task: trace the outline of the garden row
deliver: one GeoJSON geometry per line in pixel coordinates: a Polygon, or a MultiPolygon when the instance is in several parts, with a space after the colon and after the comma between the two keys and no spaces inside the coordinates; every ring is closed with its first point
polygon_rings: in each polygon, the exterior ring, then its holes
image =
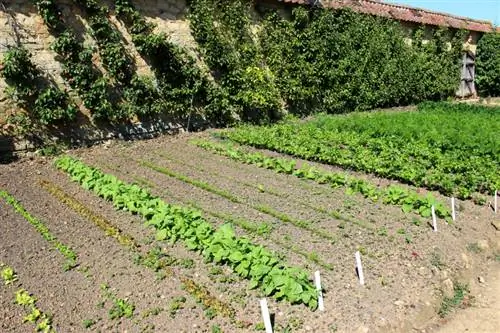
{"type": "MultiPolygon", "coordinates": [[[[209,288],[182,273],[173,271],[175,267],[191,268],[195,264],[189,259],[179,259],[168,254],[165,249],[153,246],[146,252],[144,244],[138,244],[132,236],[122,231],[107,219],[97,214],[49,180],[40,180],[40,186],[65,206],[69,208],[86,220],[93,222],[107,236],[116,239],[119,244],[128,249],[135,264],[152,270],[158,280],[162,280],[167,276],[174,276],[181,281],[183,290],[188,294],[206,310],[206,315],[210,319],[218,315],[234,318],[234,310],[231,306],[212,295],[209,288]]],[[[95,285],[100,284],[93,277],[95,267],[84,266],[78,259],[78,255],[67,245],[61,242],[58,238],[49,228],[47,224],[36,217],[25,208],[23,204],[6,191],[0,191],[0,199],[4,199],[21,216],[30,223],[45,241],[65,258],[64,272],[77,267],[75,272],[82,274],[85,278],[93,280],[95,285]]],[[[37,331],[48,332],[53,332],[52,316],[41,313],[34,303],[35,299],[23,289],[19,289],[16,293],[16,302],[31,311],[24,317],[23,321],[37,324],[37,331]]],[[[127,298],[119,298],[110,290],[108,284],[102,284],[102,303],[109,301],[113,305],[109,310],[109,320],[114,321],[123,318],[131,318],[137,315],[134,304],[127,298]]],[[[3,268],[0,263],[1,274],[7,284],[16,281],[16,276],[10,267],[3,268]]],[[[98,323],[103,324],[104,320],[98,316],[91,319],[86,319],[81,323],[86,329],[98,323]]],[[[171,316],[175,315],[179,308],[171,310],[171,316]]],[[[148,315],[143,314],[142,318],[136,320],[143,321],[148,315]]],[[[82,287],[75,282],[75,289],[82,287]]],[[[62,325],[68,325],[67,321],[62,325]]],[[[94,246],[93,250],[97,250],[94,246]]]]}
{"type": "Polygon", "coordinates": [[[436,214],[439,218],[444,218],[449,222],[451,218],[451,212],[446,206],[430,194],[424,195],[420,194],[413,190],[403,188],[402,186],[392,185],[385,187],[378,187],[369,181],[349,175],[345,173],[329,171],[324,169],[303,164],[299,167],[297,161],[289,158],[275,157],[269,156],[259,152],[250,152],[241,147],[236,146],[230,143],[223,144],[209,140],[194,140],[194,144],[204,149],[230,158],[234,160],[248,164],[252,164],[260,167],[273,170],[278,173],[284,173],[293,175],[297,177],[312,180],[320,184],[328,184],[334,187],[345,187],[348,194],[358,193],[373,201],[377,201],[381,200],[384,204],[390,204],[400,206],[405,213],[413,212],[417,213],[423,217],[431,217],[431,207],[434,206],[436,214]]]}
{"type": "Polygon", "coordinates": [[[119,180],[114,176],[105,174],[96,169],[87,166],[81,162],[70,157],[66,156],[57,160],[57,166],[68,173],[74,181],[78,182],[85,188],[93,191],[105,199],[112,201],[116,209],[123,209],[142,216],[146,219],[146,223],[155,227],[157,239],[175,241],[181,239],[189,249],[202,253],[207,260],[228,265],[241,276],[250,279],[250,287],[255,288],[260,286],[266,295],[273,295],[279,299],[285,299],[293,303],[304,303],[314,310],[317,306],[317,291],[308,279],[308,274],[300,269],[286,266],[270,252],[261,246],[256,246],[244,237],[237,237],[229,224],[225,224],[216,229],[203,219],[199,211],[183,207],[169,205],[136,185],[129,185],[119,180]]]}
{"type": "MultiPolygon", "coordinates": [[[[500,185],[500,174],[499,170],[500,148],[496,135],[500,130],[500,114],[498,108],[438,103],[421,104],[417,112],[358,114],[336,117],[323,115],[306,122],[293,120],[267,127],[246,126],[224,132],[223,136],[239,143],[277,151],[310,160],[340,166],[346,168],[370,173],[387,178],[396,179],[417,186],[439,191],[444,194],[465,199],[471,198],[476,192],[492,194],[500,185]]],[[[290,170],[295,167],[289,164],[284,168],[290,170]]]]}
{"type": "MultiPolygon", "coordinates": [[[[23,307],[26,314],[23,318],[23,322],[31,323],[35,325],[35,331],[45,333],[55,333],[56,331],[52,323],[52,316],[42,311],[37,304],[37,299],[24,288],[18,288],[14,294],[14,303],[19,306],[23,307]]],[[[19,284],[17,274],[12,267],[0,262],[0,276],[4,285],[8,287],[14,284],[19,284]]]]}

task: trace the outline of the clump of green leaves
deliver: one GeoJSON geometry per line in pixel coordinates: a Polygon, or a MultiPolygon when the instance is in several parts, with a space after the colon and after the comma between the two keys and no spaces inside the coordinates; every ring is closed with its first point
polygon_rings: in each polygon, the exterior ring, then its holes
{"type": "Polygon", "coordinates": [[[110,319],[118,319],[123,317],[130,318],[133,316],[135,308],[134,304],[124,299],[116,298],[114,299],[113,300],[113,305],[109,311],[109,315],[110,319]]]}
{"type": "Polygon", "coordinates": [[[2,69],[0,73],[3,78],[5,78],[6,82],[15,89],[16,99],[23,101],[28,99],[36,95],[36,82],[40,74],[38,69],[31,60],[32,56],[28,50],[22,46],[14,46],[8,48],[4,56],[2,63],[2,69]]]}
{"type": "Polygon", "coordinates": [[[55,330],[52,325],[52,316],[49,315],[41,311],[36,305],[36,298],[30,294],[24,289],[18,289],[15,294],[15,303],[26,308],[29,312],[23,317],[23,322],[28,322],[36,324],[36,332],[55,333],[55,330]]]}
{"type": "Polygon", "coordinates": [[[77,113],[77,107],[69,102],[67,93],[55,87],[50,87],[41,92],[35,102],[34,111],[39,120],[42,124],[47,125],[60,120],[69,121],[74,120],[77,113]]]}
{"type": "Polygon", "coordinates": [[[95,326],[96,321],[93,319],[84,319],[82,322],[82,326],[87,329],[91,328],[94,324],[95,326]]]}
{"type": "Polygon", "coordinates": [[[444,317],[454,310],[454,309],[467,306],[467,297],[469,293],[469,289],[467,285],[463,284],[456,283],[454,286],[454,293],[453,297],[445,297],[442,302],[439,311],[438,309],[438,314],[442,317],[444,317]]]}
{"type": "Polygon", "coordinates": [[[131,318],[134,314],[135,309],[135,305],[131,302],[126,299],[124,299],[117,297],[107,284],[102,284],[101,289],[103,296],[104,300],[100,303],[104,306],[106,301],[109,300],[111,301],[112,305],[108,312],[109,318],[113,320],[115,319],[119,319],[123,317],[127,318],[131,318]]]}
{"type": "Polygon", "coordinates": [[[3,280],[5,285],[8,285],[14,283],[16,280],[17,282],[17,275],[11,267],[7,267],[3,268],[1,267],[4,265],[0,265],[1,270],[0,275],[1,276],[3,280]]]}
{"type": "Polygon", "coordinates": [[[62,91],[56,86],[51,84],[47,87],[42,87],[48,83],[43,78],[40,71],[31,60],[32,55],[27,49],[22,46],[16,46],[14,47],[9,47],[4,57],[2,70],[0,72],[1,76],[5,78],[7,83],[11,86],[11,97],[19,104],[28,110],[34,121],[41,123],[43,125],[48,125],[60,122],[71,121],[75,116],[77,111],[76,107],[69,102],[67,93],[62,91]]]}
{"type": "Polygon", "coordinates": [[[173,298],[169,306],[169,312],[171,317],[175,317],[175,316],[180,309],[184,308],[185,302],[186,302],[186,298],[182,296],[181,297],[177,297],[173,298]]]}

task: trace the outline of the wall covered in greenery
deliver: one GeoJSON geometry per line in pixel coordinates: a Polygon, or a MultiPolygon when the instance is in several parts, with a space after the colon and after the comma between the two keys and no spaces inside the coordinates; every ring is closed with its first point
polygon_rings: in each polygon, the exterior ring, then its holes
{"type": "Polygon", "coordinates": [[[489,33],[482,37],[478,44],[477,57],[476,61],[477,67],[477,71],[476,82],[479,93],[482,96],[500,96],[500,33],[489,33]]]}
{"type": "MultiPolygon", "coordinates": [[[[414,31],[410,44],[398,21],[356,13],[348,9],[334,10],[313,7],[293,7],[286,16],[271,10],[256,10],[252,0],[188,0],[188,17],[192,35],[197,43],[198,59],[181,45],[172,42],[167,34],[158,32],[156,25],[145,19],[132,0],[115,0],[108,6],[94,0],[74,0],[89,24],[88,33],[97,46],[91,47],[67,24],[61,13],[59,0],[35,0],[34,4],[55,40],[51,47],[57,53],[66,85],[72,89],[71,98],[76,97],[93,118],[116,124],[146,117],[153,119],[159,115],[170,115],[189,125],[192,116],[211,126],[227,126],[243,121],[260,123],[279,119],[287,113],[306,115],[318,112],[337,113],[411,104],[426,100],[438,100],[453,96],[459,82],[463,35],[461,31],[434,30],[429,41],[423,41],[424,29],[414,31]],[[151,68],[151,76],[139,76],[123,37],[110,18],[116,16],[130,36],[134,47],[151,68]]],[[[498,91],[498,55],[492,56],[496,43],[484,37],[478,59],[479,86],[484,92],[498,91]]],[[[51,106],[38,101],[33,115],[44,116],[43,123],[59,122],[74,116],[68,96],[60,92],[58,112],[50,113],[38,111],[51,106]]],[[[47,99],[48,93],[39,96],[47,99]]]]}

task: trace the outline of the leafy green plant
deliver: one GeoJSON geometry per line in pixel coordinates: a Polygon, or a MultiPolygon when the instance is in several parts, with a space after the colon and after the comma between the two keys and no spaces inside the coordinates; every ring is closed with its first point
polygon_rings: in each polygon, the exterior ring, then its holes
{"type": "Polygon", "coordinates": [[[82,325],[85,329],[89,329],[90,328],[94,325],[95,325],[96,321],[93,319],[85,319],[82,321],[82,325]]]}
{"type": "Polygon", "coordinates": [[[69,121],[74,120],[77,112],[76,106],[69,103],[67,93],[62,91],[55,87],[50,87],[41,92],[35,102],[34,109],[35,114],[41,123],[45,125],[60,121],[69,121]]]}
{"type": "Polygon", "coordinates": [[[24,323],[25,322],[29,322],[34,323],[39,319],[41,315],[41,311],[35,307],[32,307],[31,309],[31,313],[30,313],[23,318],[24,323]]]}
{"type": "Polygon", "coordinates": [[[27,306],[34,305],[36,301],[36,299],[32,296],[24,289],[19,289],[15,294],[15,300],[16,304],[24,306],[27,306]]]}
{"type": "Polygon", "coordinates": [[[453,297],[445,297],[442,302],[438,313],[441,317],[445,317],[447,315],[456,308],[463,307],[467,305],[466,301],[469,293],[469,289],[467,285],[458,283],[454,284],[454,293],[453,297]]]}
{"type": "Polygon", "coordinates": [[[127,318],[131,318],[134,315],[135,305],[127,300],[118,298],[114,298],[113,301],[113,305],[109,311],[109,316],[111,320],[118,319],[123,317],[127,318]]]}
{"type": "MultiPolygon", "coordinates": [[[[4,281],[4,284],[7,285],[14,283],[16,280],[17,282],[17,275],[11,267],[5,267],[0,271],[0,275],[4,281]]],[[[0,264],[0,268],[2,267],[0,264]]]]}
{"type": "Polygon", "coordinates": [[[211,326],[211,333],[221,333],[223,332],[219,325],[215,324],[211,326]]]}
{"type": "Polygon", "coordinates": [[[24,46],[13,46],[8,48],[3,58],[1,71],[0,72],[1,76],[5,79],[8,84],[14,87],[16,98],[22,101],[28,100],[34,96],[36,96],[36,83],[40,75],[39,70],[31,60],[32,55],[24,46]]]}
{"type": "Polygon", "coordinates": [[[203,219],[199,211],[184,207],[169,205],[138,186],[124,183],[111,175],[107,175],[67,155],[56,160],[56,166],[70,174],[72,180],[79,182],[82,186],[111,201],[117,209],[123,209],[143,216],[146,220],[146,224],[155,227],[157,239],[174,241],[182,240],[189,250],[198,251],[203,254],[206,260],[229,265],[237,274],[250,280],[250,288],[260,287],[267,296],[273,295],[278,299],[285,299],[292,303],[302,303],[307,305],[312,309],[317,308],[317,294],[314,287],[309,280],[306,272],[298,268],[286,266],[277,259],[274,254],[263,247],[252,244],[247,238],[237,237],[231,225],[225,224],[216,229],[203,219]]]}

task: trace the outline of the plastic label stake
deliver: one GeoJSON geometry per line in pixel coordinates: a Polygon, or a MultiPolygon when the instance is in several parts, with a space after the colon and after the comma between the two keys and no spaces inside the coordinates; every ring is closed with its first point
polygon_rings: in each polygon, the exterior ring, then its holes
{"type": "Polygon", "coordinates": [[[494,213],[496,214],[498,210],[498,192],[499,191],[495,190],[494,195],[494,213]]]}
{"type": "Polygon", "coordinates": [[[263,319],[266,333],[273,333],[273,331],[271,323],[269,311],[267,301],[265,298],[260,300],[260,305],[263,319]]]}
{"type": "Polygon", "coordinates": [[[355,254],[356,264],[356,266],[358,274],[360,284],[363,285],[365,284],[364,277],[364,275],[361,260],[360,252],[358,250],[355,254]]]}
{"type": "Polygon", "coordinates": [[[324,304],[322,290],[321,283],[320,272],[318,271],[316,271],[314,275],[315,277],[315,282],[316,288],[318,292],[318,308],[320,311],[324,311],[324,304]]]}
{"type": "Polygon", "coordinates": [[[452,220],[454,223],[456,219],[455,204],[455,199],[453,196],[451,199],[452,216],[452,220]]]}

